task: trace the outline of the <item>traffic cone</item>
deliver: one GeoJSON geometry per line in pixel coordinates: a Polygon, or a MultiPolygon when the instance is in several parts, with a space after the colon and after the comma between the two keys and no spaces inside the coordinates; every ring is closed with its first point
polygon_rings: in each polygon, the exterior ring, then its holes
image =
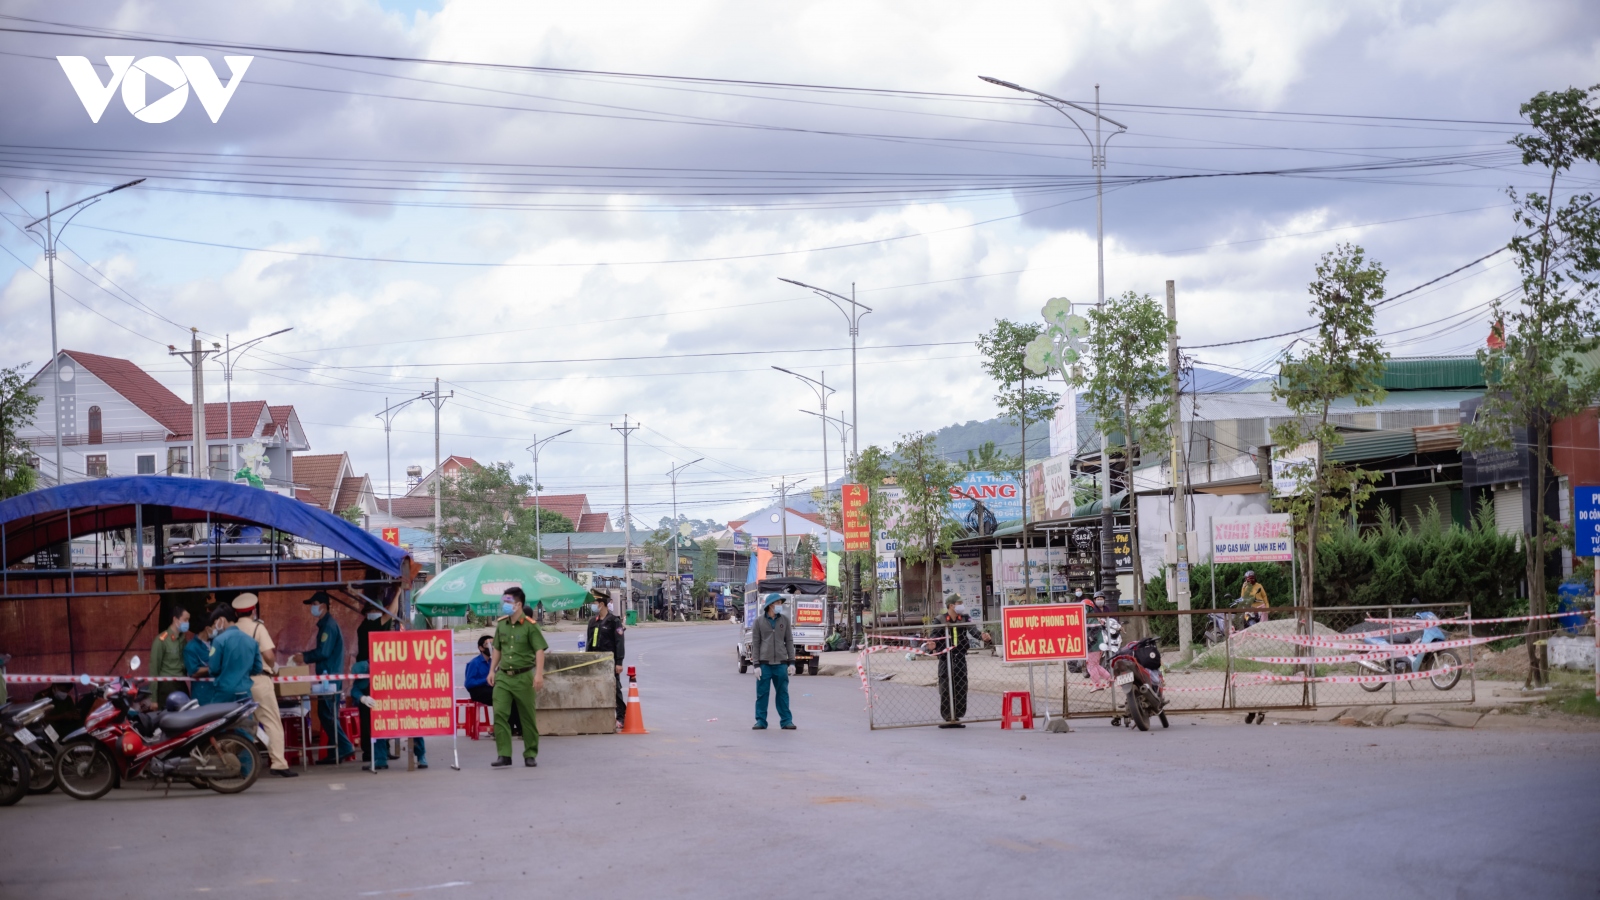
{"type": "Polygon", "coordinates": [[[624,724],[621,734],[648,734],[643,724],[642,715],[636,677],[636,668],[631,666],[627,669],[629,681],[624,724]]]}

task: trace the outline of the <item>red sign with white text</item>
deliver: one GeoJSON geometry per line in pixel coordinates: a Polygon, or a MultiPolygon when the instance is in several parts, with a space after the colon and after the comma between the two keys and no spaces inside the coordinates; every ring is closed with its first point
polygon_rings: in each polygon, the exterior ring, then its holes
{"type": "Polygon", "coordinates": [[[454,732],[453,633],[447,630],[375,632],[369,634],[369,663],[373,704],[371,716],[373,737],[377,739],[434,735],[451,736],[454,732]]]}
{"type": "Polygon", "coordinates": [[[1002,633],[1005,661],[1050,661],[1086,658],[1085,604],[1010,605],[1002,610],[1002,633]]]}
{"type": "Polygon", "coordinates": [[[871,550],[872,546],[871,525],[864,507],[868,500],[868,488],[863,484],[845,484],[841,487],[844,540],[844,550],[849,551],[871,550]]]}

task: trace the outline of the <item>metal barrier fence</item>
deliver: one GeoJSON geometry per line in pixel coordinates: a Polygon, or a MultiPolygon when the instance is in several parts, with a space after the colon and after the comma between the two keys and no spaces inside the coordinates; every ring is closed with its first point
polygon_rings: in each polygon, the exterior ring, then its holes
{"type": "MultiPolygon", "coordinates": [[[[973,643],[964,657],[945,653],[939,625],[875,628],[867,634],[867,646],[882,648],[865,654],[863,661],[871,729],[941,724],[956,713],[963,722],[997,721],[1002,717],[1004,693],[1027,692],[1035,717],[1110,717],[1122,714],[1125,690],[1114,685],[1092,640],[1096,628],[1119,629],[1123,646],[1149,634],[1159,638],[1168,713],[1184,713],[1420,703],[1466,703],[1475,700],[1472,646],[1409,658],[1362,662],[1351,660],[1363,652],[1293,644],[1286,636],[1346,637],[1343,632],[1369,618],[1406,618],[1427,610],[1442,619],[1471,616],[1469,603],[1428,606],[1334,607],[1324,609],[1272,608],[1263,623],[1244,619],[1248,612],[1210,610],[1089,613],[1090,659],[1082,662],[1008,663],[1000,656],[1000,622],[973,623],[973,643]],[[1415,680],[1368,683],[1308,682],[1305,678],[1409,673],[1414,662],[1440,674],[1415,680]],[[1182,620],[1188,620],[1192,644],[1191,658],[1185,662],[1177,651],[1182,620]]],[[[1443,624],[1447,638],[1471,637],[1471,627],[1443,624]]]]}

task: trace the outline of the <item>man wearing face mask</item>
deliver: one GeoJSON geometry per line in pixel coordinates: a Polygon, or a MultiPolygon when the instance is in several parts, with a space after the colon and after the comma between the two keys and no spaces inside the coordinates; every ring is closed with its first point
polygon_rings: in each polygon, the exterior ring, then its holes
{"type": "MultiPolygon", "coordinates": [[[[212,648],[209,629],[203,625],[197,629],[192,629],[189,641],[184,646],[183,657],[186,674],[193,679],[210,679],[209,659],[212,648]]],[[[213,683],[208,680],[196,680],[189,683],[189,696],[201,705],[212,703],[215,691],[213,683]]],[[[210,620],[202,617],[202,623],[210,620]]]]}
{"type": "MultiPolygon", "coordinates": [[[[331,597],[327,592],[319,590],[304,602],[317,622],[317,635],[315,647],[300,654],[303,661],[314,666],[315,675],[345,674],[345,651],[342,633],[329,608],[331,597]]],[[[336,755],[319,760],[317,764],[324,765],[353,760],[356,750],[336,722],[334,695],[317,695],[318,717],[325,735],[334,735],[333,742],[337,744],[336,755]]],[[[342,693],[342,683],[335,681],[335,694],[342,693]]]]}
{"type": "Polygon", "coordinates": [[[212,645],[209,666],[215,677],[214,702],[236,702],[251,698],[252,678],[262,671],[260,650],[255,641],[234,626],[233,609],[220,604],[213,613],[210,622],[212,645]]]}
{"type": "Polygon", "coordinates": [[[795,656],[795,649],[790,621],[783,613],[786,600],[783,594],[768,594],[763,614],[756,618],[752,631],[750,654],[752,661],[758,664],[760,672],[757,685],[756,718],[753,730],[767,729],[768,698],[772,688],[776,687],[776,706],[782,730],[796,730],[789,704],[788,680],[789,668],[795,656]]]}
{"type": "MultiPolygon", "coordinates": [[[[190,614],[187,609],[179,607],[174,610],[167,628],[161,632],[153,642],[149,659],[149,670],[152,677],[169,677],[186,675],[183,656],[190,625],[190,614]]],[[[167,696],[175,690],[183,689],[184,683],[177,681],[157,681],[155,685],[155,698],[158,708],[164,708],[167,696]]]]}
{"type": "Polygon", "coordinates": [[[592,616],[586,629],[585,649],[590,652],[611,652],[614,658],[614,672],[617,727],[620,732],[625,717],[626,707],[620,681],[625,656],[624,641],[624,627],[620,618],[609,611],[610,595],[604,591],[594,591],[590,611],[592,616]]]}
{"type": "Polygon", "coordinates": [[[238,629],[256,641],[260,652],[262,672],[252,676],[250,695],[257,703],[256,719],[266,733],[271,773],[280,777],[297,777],[298,773],[290,769],[284,753],[285,739],[273,681],[277,673],[275,644],[267,628],[259,619],[259,600],[256,594],[247,592],[239,595],[232,601],[231,607],[239,617],[237,624],[238,629]]]}
{"type": "Polygon", "coordinates": [[[511,766],[512,737],[510,723],[514,708],[521,724],[524,747],[524,763],[526,767],[536,767],[539,742],[536,719],[536,692],[543,687],[545,654],[548,646],[540,628],[527,616],[525,594],[519,586],[508,587],[502,598],[502,611],[505,615],[497,623],[492,643],[491,670],[487,676],[488,684],[493,688],[494,728],[497,756],[491,767],[511,766]]]}
{"type": "MultiPolygon", "coordinates": [[[[939,728],[965,728],[960,719],[965,716],[968,694],[967,651],[975,631],[958,595],[953,594],[946,599],[946,613],[936,618],[940,628],[940,639],[926,643],[925,650],[930,653],[945,650],[939,659],[938,674],[941,716],[945,721],[939,728]]],[[[980,635],[986,642],[991,637],[986,631],[980,635]]]]}

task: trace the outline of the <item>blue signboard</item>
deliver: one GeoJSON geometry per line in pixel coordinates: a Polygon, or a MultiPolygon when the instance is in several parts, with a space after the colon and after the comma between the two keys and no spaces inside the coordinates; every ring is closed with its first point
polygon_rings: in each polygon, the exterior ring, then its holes
{"type": "Polygon", "coordinates": [[[1575,487],[1574,492],[1574,531],[1575,545],[1574,556],[1600,557],[1600,487],[1575,487]]]}
{"type": "Polygon", "coordinates": [[[957,521],[963,523],[974,533],[987,532],[968,518],[976,519],[985,509],[998,524],[1022,519],[1021,488],[1018,479],[1010,473],[986,472],[970,472],[950,488],[949,514],[957,521]],[[982,504],[982,509],[974,512],[978,504],[982,504]]]}

